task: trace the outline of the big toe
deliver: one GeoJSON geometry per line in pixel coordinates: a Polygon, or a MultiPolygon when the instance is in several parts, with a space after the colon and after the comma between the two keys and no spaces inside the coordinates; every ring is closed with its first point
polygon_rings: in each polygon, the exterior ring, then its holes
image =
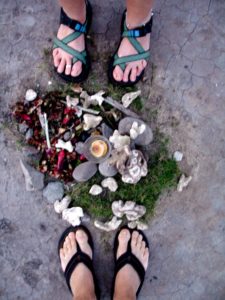
{"type": "Polygon", "coordinates": [[[119,66],[116,66],[113,71],[113,76],[116,81],[122,81],[123,77],[123,72],[119,66]]]}
{"type": "Polygon", "coordinates": [[[86,233],[82,230],[78,230],[76,233],[76,239],[80,247],[82,252],[86,253],[91,259],[92,257],[92,250],[88,242],[88,237],[86,233]]]}
{"type": "Polygon", "coordinates": [[[119,244],[117,252],[117,258],[118,258],[127,251],[128,243],[130,239],[131,236],[129,230],[127,229],[122,229],[119,234],[118,237],[119,244]]]}

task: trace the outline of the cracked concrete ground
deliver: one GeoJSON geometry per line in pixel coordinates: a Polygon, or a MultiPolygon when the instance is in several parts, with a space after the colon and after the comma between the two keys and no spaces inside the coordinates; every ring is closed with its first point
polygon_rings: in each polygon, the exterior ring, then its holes
{"type": "MultiPolygon", "coordinates": [[[[185,172],[192,175],[193,179],[189,187],[181,193],[173,191],[162,196],[157,205],[154,217],[150,221],[148,235],[151,247],[150,265],[140,299],[182,299],[200,300],[225,299],[225,147],[224,131],[225,127],[225,5],[224,0],[189,0],[156,0],[154,25],[151,42],[152,63],[147,72],[147,81],[140,86],[146,96],[145,117],[152,118],[153,112],[157,109],[157,123],[160,129],[171,137],[171,152],[178,149],[184,153],[185,157],[181,167],[185,172]]],[[[57,241],[62,231],[67,225],[56,216],[52,207],[47,205],[40,192],[31,193],[25,192],[24,180],[19,165],[20,151],[17,146],[16,137],[3,125],[12,104],[29,88],[39,83],[44,90],[48,89],[48,79],[57,85],[58,79],[52,77],[50,64],[44,61],[44,50],[49,48],[57,28],[59,11],[56,1],[47,1],[9,0],[0,3],[1,48],[0,91],[1,128],[0,133],[0,262],[1,269],[0,284],[0,299],[71,299],[60,270],[56,249],[57,241]]],[[[96,1],[92,1],[95,14],[91,33],[93,59],[93,73],[104,64],[108,53],[114,51],[119,30],[119,23],[124,3],[117,1],[96,1]]],[[[103,289],[102,299],[110,299],[109,293],[113,268],[111,248],[114,234],[103,234],[91,227],[92,232],[101,248],[96,253],[97,272],[103,289]]]]}

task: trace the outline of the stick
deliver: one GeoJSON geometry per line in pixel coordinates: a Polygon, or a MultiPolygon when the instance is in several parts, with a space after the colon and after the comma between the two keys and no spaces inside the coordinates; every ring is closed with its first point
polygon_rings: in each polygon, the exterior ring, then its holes
{"type": "Polygon", "coordinates": [[[132,117],[139,119],[140,119],[140,116],[135,113],[132,111],[126,108],[121,104],[117,101],[111,98],[112,97],[106,97],[104,101],[110,105],[114,107],[119,110],[126,115],[132,117]]]}
{"type": "Polygon", "coordinates": [[[45,132],[47,144],[48,149],[51,149],[51,146],[49,136],[48,124],[47,115],[48,114],[44,113],[45,127],[45,132]]]}

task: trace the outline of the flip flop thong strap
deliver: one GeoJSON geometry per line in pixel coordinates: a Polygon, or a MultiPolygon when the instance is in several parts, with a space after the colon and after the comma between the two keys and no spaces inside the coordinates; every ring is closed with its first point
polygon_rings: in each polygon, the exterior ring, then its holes
{"type": "MultiPolygon", "coordinates": [[[[81,52],[78,51],[74,49],[66,44],[65,44],[63,40],[58,40],[60,39],[56,38],[54,40],[54,48],[58,48],[58,47],[62,49],[66,52],[72,55],[74,59],[75,57],[77,62],[77,60],[79,60],[83,63],[86,64],[86,52],[85,50],[81,52]]],[[[73,63],[75,62],[73,58],[73,63]]]]}
{"type": "Polygon", "coordinates": [[[70,291],[71,291],[70,280],[71,276],[73,272],[77,266],[78,264],[82,263],[90,270],[93,275],[94,273],[93,264],[91,258],[86,254],[80,251],[78,251],[71,259],[67,265],[64,273],[67,284],[70,291]]]}

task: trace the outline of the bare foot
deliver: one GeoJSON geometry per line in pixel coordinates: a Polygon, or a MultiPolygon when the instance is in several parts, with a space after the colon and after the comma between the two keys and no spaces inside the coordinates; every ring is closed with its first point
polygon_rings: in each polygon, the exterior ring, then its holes
{"type": "MultiPolygon", "coordinates": [[[[82,71],[82,63],[81,61],[77,61],[77,62],[73,64],[72,59],[72,55],[71,55],[60,48],[55,48],[53,51],[53,55],[54,65],[57,69],[58,74],[59,73],[63,73],[64,71],[66,75],[70,75],[74,77],[75,77],[79,76],[82,71]]],[[[85,49],[85,45],[84,34],[81,34],[78,38],[67,44],[69,46],[76,50],[80,52],[84,50],[85,49]]],[[[61,40],[73,32],[75,31],[71,29],[71,28],[65,25],[61,24],[58,30],[57,37],[60,41],[61,40]]],[[[72,18],[82,23],[84,23],[86,18],[86,5],[84,4],[85,6],[84,13],[78,17],[77,17],[72,18]]]]}
{"type": "MultiPolygon", "coordinates": [[[[128,82],[129,80],[133,82],[137,79],[135,78],[140,75],[147,65],[147,61],[143,59],[141,60],[134,61],[132,62],[128,62],[124,71],[121,69],[119,65],[115,66],[114,70],[113,71],[113,76],[116,81],[119,81],[128,82]]],[[[137,54],[137,52],[135,49],[126,37],[124,37],[121,42],[118,51],[118,56],[121,57],[137,54]]],[[[148,33],[148,34],[142,37],[137,38],[137,39],[140,43],[146,52],[150,47],[150,33],[148,33]]],[[[128,28],[131,29],[133,28],[128,28]]]]}
{"type": "MultiPolygon", "coordinates": [[[[127,264],[119,271],[116,277],[115,286],[114,299],[136,299],[136,293],[138,289],[140,284],[140,280],[138,275],[134,268],[131,265],[127,264]]],[[[145,270],[147,270],[149,257],[149,250],[146,246],[146,243],[142,239],[142,235],[137,232],[133,230],[132,237],[128,229],[122,229],[118,237],[119,243],[117,254],[117,259],[124,253],[127,251],[128,242],[131,238],[131,251],[138,259],[142,264],[145,270]]]]}
{"type": "MultiPolygon", "coordinates": [[[[88,268],[81,262],[75,269],[71,276],[70,283],[73,295],[76,295],[76,299],[83,299],[92,300],[96,299],[94,288],[94,283],[92,274],[88,268]]],[[[86,234],[83,230],[77,230],[76,233],[70,232],[66,238],[64,242],[63,246],[60,250],[60,255],[61,265],[63,272],[64,272],[68,263],[73,256],[77,251],[77,243],[79,244],[81,251],[85,253],[92,259],[92,250],[88,242],[88,238],[86,234]]]]}

